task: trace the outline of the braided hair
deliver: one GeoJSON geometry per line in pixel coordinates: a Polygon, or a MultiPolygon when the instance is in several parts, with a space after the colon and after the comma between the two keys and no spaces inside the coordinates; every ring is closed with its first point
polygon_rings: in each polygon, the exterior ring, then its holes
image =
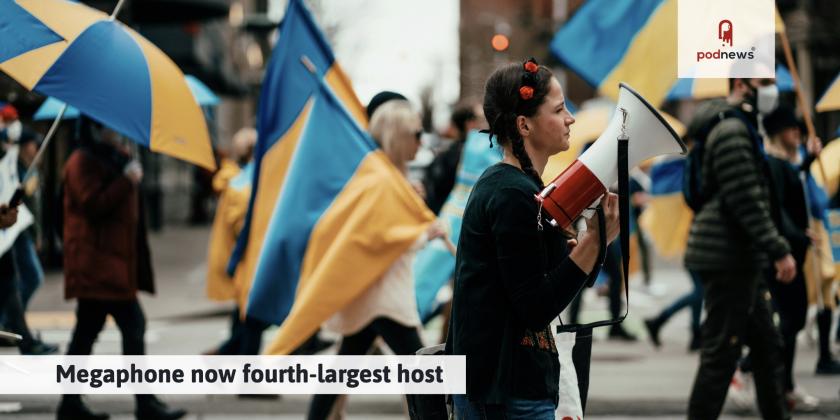
{"type": "Polygon", "coordinates": [[[522,64],[509,64],[498,69],[490,76],[486,84],[483,108],[485,116],[488,122],[492,148],[492,138],[496,136],[496,142],[503,147],[510,143],[512,152],[519,162],[522,170],[542,188],[543,184],[540,174],[536,170],[525,148],[524,141],[519,132],[516,122],[518,116],[533,117],[548,93],[553,75],[546,67],[537,65],[535,60],[532,58],[522,64]]]}

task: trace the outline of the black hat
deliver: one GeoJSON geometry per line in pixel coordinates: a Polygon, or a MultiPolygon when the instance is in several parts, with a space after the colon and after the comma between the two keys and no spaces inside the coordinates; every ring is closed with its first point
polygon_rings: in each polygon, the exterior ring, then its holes
{"type": "Polygon", "coordinates": [[[21,135],[17,143],[20,145],[23,145],[33,141],[36,145],[40,147],[42,141],[42,137],[36,132],[26,127],[22,129],[21,135]]]}
{"type": "Polygon", "coordinates": [[[765,116],[762,121],[767,135],[771,137],[788,128],[798,128],[802,129],[802,125],[791,108],[787,106],[779,106],[773,111],[765,116]]]}
{"type": "Polygon", "coordinates": [[[387,91],[383,91],[378,93],[372,98],[367,106],[366,111],[368,119],[370,119],[377,108],[387,102],[393,100],[407,100],[407,98],[401,94],[395,92],[387,91]]]}

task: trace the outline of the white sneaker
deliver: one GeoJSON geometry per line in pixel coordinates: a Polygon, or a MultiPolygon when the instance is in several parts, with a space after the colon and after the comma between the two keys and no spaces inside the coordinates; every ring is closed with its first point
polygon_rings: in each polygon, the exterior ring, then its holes
{"type": "Polygon", "coordinates": [[[786,393],[786,400],[791,410],[796,409],[800,411],[809,412],[814,411],[818,408],[820,400],[817,398],[809,394],[801,387],[796,387],[793,391],[786,393]]]}
{"type": "Polygon", "coordinates": [[[736,410],[743,411],[753,410],[754,406],[754,387],[751,373],[742,373],[739,368],[733,376],[728,391],[727,398],[736,410]]]}
{"type": "Polygon", "coordinates": [[[0,412],[5,414],[18,412],[22,410],[22,404],[18,402],[0,402],[0,412]]]}

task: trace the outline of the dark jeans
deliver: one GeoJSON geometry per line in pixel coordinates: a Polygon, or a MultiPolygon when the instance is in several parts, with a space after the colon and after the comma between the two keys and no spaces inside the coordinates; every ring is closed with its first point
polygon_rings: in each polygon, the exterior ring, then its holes
{"type": "Polygon", "coordinates": [[[702,328],[702,348],[699,366],[690,398],[688,419],[715,419],[719,417],[731,379],[741,355],[743,345],[747,345],[751,351],[758,404],[763,419],[788,419],[789,415],[784,400],[783,380],[784,368],[781,358],[783,344],[780,334],[773,324],[770,297],[761,271],[697,271],[704,286],[707,316],[702,328]]]}
{"type": "Polygon", "coordinates": [[[99,334],[102,330],[109,314],[113,317],[120,331],[122,338],[123,355],[145,355],[144,337],[146,320],[138,299],[119,301],[84,299],[78,299],[76,314],[76,323],[68,350],[67,355],[90,355],[94,344],[99,334]]]}
{"type": "MultiPolygon", "coordinates": [[[[389,347],[398,355],[414,355],[422,346],[422,342],[416,328],[404,326],[387,318],[380,317],[354,335],[344,337],[337,355],[366,355],[377,337],[381,336],[389,347]]],[[[324,419],[328,417],[338,395],[326,394],[319,394],[314,396],[309,409],[308,420],[324,419]]]]}
{"type": "Polygon", "coordinates": [[[251,317],[246,316],[246,320],[242,321],[240,336],[239,355],[259,355],[261,346],[263,332],[269,327],[269,324],[251,317]]]}
{"type": "Polygon", "coordinates": [[[795,356],[797,335],[804,327],[806,322],[808,303],[805,279],[800,266],[797,266],[797,276],[791,284],[782,284],[775,280],[775,275],[771,269],[772,277],[768,275],[768,281],[775,306],[778,312],[780,320],[779,328],[783,339],[784,347],[783,358],[785,370],[785,391],[792,391],[795,387],[793,379],[793,367],[795,356]]]}
{"type": "Polygon", "coordinates": [[[0,311],[5,315],[4,322],[4,326],[8,331],[22,336],[22,340],[19,344],[19,348],[22,350],[32,345],[34,340],[26,322],[15,275],[14,260],[11,250],[0,256],[0,311]]]}
{"type": "Polygon", "coordinates": [[[231,318],[230,337],[220,345],[218,349],[218,355],[239,355],[242,344],[245,323],[240,319],[240,308],[236,305],[231,314],[231,318]]]}
{"type": "Polygon", "coordinates": [[[694,287],[691,291],[683,295],[666,308],[656,317],[656,321],[664,325],[672,316],[684,308],[689,307],[691,311],[691,324],[692,332],[699,331],[702,312],[703,294],[703,286],[699,276],[695,273],[688,271],[694,287]]]}
{"type": "MultiPolygon", "coordinates": [[[[622,296],[624,289],[623,280],[621,275],[622,271],[621,249],[619,241],[614,241],[608,246],[604,264],[602,269],[609,279],[608,287],[609,311],[612,319],[616,319],[622,315],[623,300],[622,296]]],[[[569,323],[574,324],[579,324],[579,317],[585,289],[569,304],[569,323]]]]}
{"type": "Polygon", "coordinates": [[[556,407],[553,400],[538,400],[510,399],[503,405],[490,405],[482,403],[468,401],[466,395],[453,395],[454,415],[455,420],[512,420],[516,419],[539,420],[554,420],[556,407]]]}
{"type": "Polygon", "coordinates": [[[15,271],[22,305],[25,311],[28,304],[35,292],[41,285],[44,279],[44,273],[34,244],[28,232],[25,231],[20,233],[13,245],[11,252],[15,261],[15,271]]]}

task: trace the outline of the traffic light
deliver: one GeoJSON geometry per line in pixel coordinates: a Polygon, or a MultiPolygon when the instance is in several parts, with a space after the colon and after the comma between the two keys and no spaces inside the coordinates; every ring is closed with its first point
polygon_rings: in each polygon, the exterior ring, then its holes
{"type": "Polygon", "coordinates": [[[507,50],[510,44],[509,38],[505,34],[497,33],[492,37],[491,41],[491,45],[494,50],[500,52],[507,50]]]}

